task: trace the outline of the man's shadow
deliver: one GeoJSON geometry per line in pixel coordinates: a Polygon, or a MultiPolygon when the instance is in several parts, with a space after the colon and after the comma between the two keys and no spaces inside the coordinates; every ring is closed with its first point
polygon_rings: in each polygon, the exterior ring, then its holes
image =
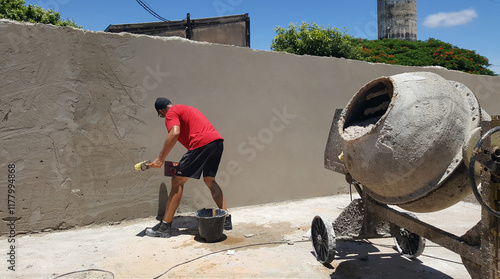
{"type": "MultiPolygon", "coordinates": [[[[200,236],[198,227],[199,223],[197,218],[193,216],[175,216],[172,222],[172,236],[187,235],[191,235],[195,236],[193,240],[204,243],[208,242],[200,236]]],[[[162,182],[159,187],[158,208],[156,219],[159,221],[163,220],[165,209],[167,204],[168,196],[168,192],[166,184],[162,182]]],[[[136,236],[142,237],[146,236],[145,232],[146,228],[139,232],[136,236]]],[[[224,241],[228,237],[224,234],[222,234],[221,239],[212,242],[217,242],[224,241]]]]}
{"type": "MultiPolygon", "coordinates": [[[[175,216],[172,222],[172,228],[171,232],[173,237],[175,236],[184,235],[190,235],[197,236],[198,234],[198,220],[193,216],[175,216]]],[[[135,236],[143,237],[146,236],[145,233],[146,228],[145,228],[140,232],[135,236]]]]}
{"type": "Polygon", "coordinates": [[[163,220],[164,215],[166,206],[167,204],[168,196],[168,192],[166,184],[163,181],[160,185],[159,190],[158,205],[158,209],[157,213],[156,220],[160,221],[163,220]]]}
{"type": "MultiPolygon", "coordinates": [[[[192,235],[196,236],[198,233],[198,221],[196,217],[190,216],[177,216],[173,218],[172,227],[172,236],[185,235],[192,235]]],[[[168,198],[168,192],[166,184],[162,182],[159,188],[158,205],[158,209],[157,213],[156,220],[161,221],[163,219],[168,198]]],[[[144,237],[146,228],[140,232],[135,236],[144,237]]]]}

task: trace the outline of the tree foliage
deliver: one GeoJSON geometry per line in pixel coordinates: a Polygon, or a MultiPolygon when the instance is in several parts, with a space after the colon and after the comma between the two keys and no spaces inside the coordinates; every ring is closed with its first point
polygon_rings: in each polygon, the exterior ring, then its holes
{"type": "Polygon", "coordinates": [[[50,24],[58,26],[68,26],[78,28],[82,28],[71,20],[62,21],[59,12],[56,12],[51,9],[46,10],[36,5],[30,5],[26,6],[24,0],[0,0],[0,18],[10,19],[11,20],[28,22],[35,23],[39,23],[50,24]]]}
{"type": "Polygon", "coordinates": [[[490,65],[488,59],[470,50],[460,48],[433,38],[423,41],[409,41],[393,39],[373,40],[365,40],[349,36],[346,32],[342,33],[336,28],[325,28],[313,23],[303,23],[298,27],[291,23],[287,29],[278,26],[275,30],[277,34],[272,42],[271,49],[275,51],[281,51],[301,55],[327,56],[361,60],[369,62],[414,66],[441,66],[451,70],[461,71],[473,74],[486,75],[496,75],[493,71],[487,69],[490,65]]]}
{"type": "Polygon", "coordinates": [[[361,47],[354,41],[352,37],[340,31],[336,28],[327,28],[319,26],[314,23],[307,23],[303,22],[299,27],[291,22],[287,29],[279,26],[275,28],[277,35],[273,40],[271,47],[272,50],[279,51],[301,55],[305,54],[319,56],[341,57],[355,59],[359,57],[361,53],[361,47]]]}
{"type": "Polygon", "coordinates": [[[460,48],[436,39],[431,38],[426,41],[417,41],[413,42],[409,41],[393,39],[373,40],[365,40],[357,39],[362,49],[361,59],[369,62],[395,64],[413,66],[441,66],[451,70],[461,71],[473,74],[486,75],[495,75],[495,73],[487,68],[491,66],[487,58],[480,55],[474,51],[460,48]]]}

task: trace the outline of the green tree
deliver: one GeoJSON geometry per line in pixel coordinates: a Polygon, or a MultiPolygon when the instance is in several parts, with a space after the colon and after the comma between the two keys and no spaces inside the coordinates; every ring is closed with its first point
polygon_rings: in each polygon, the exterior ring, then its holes
{"type": "Polygon", "coordinates": [[[354,59],[359,59],[361,52],[361,48],[358,44],[354,42],[352,37],[346,34],[341,32],[336,28],[327,28],[319,26],[314,23],[307,23],[303,22],[299,27],[291,22],[287,29],[278,26],[274,29],[277,35],[272,42],[271,49],[275,51],[282,51],[293,54],[338,57],[354,59]]]}
{"type": "Polygon", "coordinates": [[[11,20],[28,22],[35,23],[39,23],[50,24],[58,26],[68,26],[78,28],[82,28],[71,20],[62,21],[59,12],[56,12],[51,9],[46,10],[36,5],[30,5],[26,6],[24,0],[0,0],[0,18],[10,19],[11,20]]]}
{"type": "Polygon", "coordinates": [[[496,76],[494,72],[487,68],[491,65],[486,57],[481,56],[474,51],[460,48],[433,38],[423,41],[410,41],[393,39],[373,40],[354,38],[340,31],[336,28],[325,28],[313,23],[303,23],[298,27],[291,23],[287,29],[279,26],[275,28],[276,35],[272,42],[271,49],[275,51],[281,51],[301,55],[327,56],[361,60],[374,63],[382,63],[413,66],[440,66],[452,70],[462,71],[472,74],[496,76]]]}

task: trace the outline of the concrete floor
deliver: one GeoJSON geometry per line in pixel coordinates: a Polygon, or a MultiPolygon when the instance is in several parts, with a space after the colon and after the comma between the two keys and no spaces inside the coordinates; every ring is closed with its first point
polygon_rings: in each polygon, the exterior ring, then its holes
{"type": "MultiPolygon", "coordinates": [[[[422,255],[413,261],[400,256],[395,250],[392,238],[351,241],[337,241],[336,249],[337,255],[331,265],[325,266],[316,261],[311,242],[304,237],[310,228],[311,220],[317,215],[323,215],[333,221],[351,201],[349,194],[230,209],[232,215],[234,230],[224,232],[223,240],[215,243],[206,243],[198,236],[197,221],[192,213],[181,214],[174,219],[174,236],[168,239],[143,237],[144,227],[155,225],[156,219],[152,218],[121,222],[120,224],[95,226],[56,232],[16,236],[16,271],[8,270],[7,255],[9,247],[7,236],[0,237],[0,253],[5,259],[1,260],[4,266],[3,278],[339,278],[406,278],[447,278],[462,279],[471,278],[463,265],[460,256],[429,241],[422,255]]],[[[419,219],[460,236],[477,223],[480,217],[480,207],[474,204],[461,202],[455,206],[436,213],[418,214],[419,219]]]]}

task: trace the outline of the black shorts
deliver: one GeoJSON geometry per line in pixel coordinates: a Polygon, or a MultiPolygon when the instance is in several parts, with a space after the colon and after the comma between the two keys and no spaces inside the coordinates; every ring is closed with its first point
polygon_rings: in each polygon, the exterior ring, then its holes
{"type": "Polygon", "coordinates": [[[190,150],[182,156],[182,157],[177,168],[176,174],[177,176],[188,177],[192,178],[199,179],[203,172],[203,177],[215,177],[219,166],[223,151],[223,140],[216,140],[206,145],[196,149],[190,150]]]}

